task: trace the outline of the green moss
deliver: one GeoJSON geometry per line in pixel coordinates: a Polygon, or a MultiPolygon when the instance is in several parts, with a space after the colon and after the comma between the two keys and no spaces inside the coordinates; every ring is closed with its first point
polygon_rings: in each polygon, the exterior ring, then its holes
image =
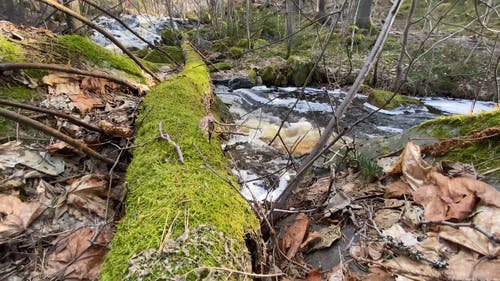
{"type": "Polygon", "coordinates": [[[248,39],[240,39],[236,44],[237,47],[244,48],[248,48],[249,46],[249,44],[248,39]]]}
{"type": "MultiPolygon", "coordinates": [[[[203,224],[209,224],[233,239],[244,249],[244,232],[258,227],[258,222],[247,203],[242,199],[238,193],[205,167],[203,159],[194,147],[196,145],[212,167],[222,175],[231,179],[229,163],[222,152],[218,140],[213,138],[211,143],[198,127],[198,122],[206,113],[201,101],[204,96],[210,93],[210,82],[206,67],[198,55],[185,44],[186,54],[186,64],[184,70],[176,76],[160,84],[150,91],[144,100],[140,115],[136,120],[143,120],[137,132],[135,143],[144,144],[133,151],[134,158],[127,171],[127,180],[129,193],[127,199],[127,213],[120,223],[103,267],[101,280],[123,280],[128,271],[128,264],[133,255],[148,249],[158,249],[166,219],[170,223],[177,212],[189,209],[189,227],[194,228],[203,224]],[[182,148],[185,164],[179,164],[176,151],[169,143],[158,138],[158,123],[163,122],[163,129],[182,148]]],[[[215,255],[230,258],[228,253],[208,253],[201,256],[200,264],[216,264],[215,255]]],[[[178,237],[184,230],[184,220],[181,215],[174,227],[173,238],[178,237]]],[[[180,266],[175,274],[184,273],[193,268],[180,266]]],[[[155,280],[155,273],[147,278],[155,280]]],[[[182,262],[181,256],[178,263],[182,262]]]]}
{"type": "Polygon", "coordinates": [[[223,70],[230,70],[232,67],[230,63],[226,62],[217,62],[219,63],[214,63],[210,65],[209,66],[209,72],[215,72],[223,70]]]}
{"type": "MultiPolygon", "coordinates": [[[[13,87],[8,87],[0,88],[0,98],[25,103],[29,102],[37,96],[37,92],[35,90],[21,86],[17,86],[13,87]]],[[[0,117],[0,137],[2,138],[15,135],[15,122],[9,120],[2,117],[0,117]]]]}
{"type": "Polygon", "coordinates": [[[120,54],[116,54],[105,48],[96,44],[89,39],[78,35],[65,35],[63,36],[59,36],[56,40],[61,44],[65,46],[71,54],[70,58],[78,59],[79,55],[101,67],[110,67],[122,71],[139,81],[143,82],[145,81],[142,70],[129,58],[120,54]]]}
{"type": "Polygon", "coordinates": [[[169,56],[173,59],[174,59],[176,63],[181,64],[183,61],[183,57],[182,52],[180,48],[175,46],[162,46],[161,49],[162,51],[155,49],[150,52],[144,57],[144,61],[145,60],[156,63],[172,63],[171,58],[170,60],[169,56]]]}
{"type": "Polygon", "coordinates": [[[40,79],[49,73],[48,71],[40,69],[25,69],[24,72],[29,76],[32,78],[36,79],[40,79]]]}
{"type": "Polygon", "coordinates": [[[182,34],[179,32],[172,29],[166,29],[161,32],[161,36],[163,44],[168,45],[174,46],[175,45],[179,45],[180,41],[181,38],[182,40],[182,34]]]}
{"type": "Polygon", "coordinates": [[[234,59],[238,59],[242,57],[244,53],[243,49],[242,49],[238,47],[231,47],[229,50],[229,56],[234,59]]]}
{"type": "Polygon", "coordinates": [[[471,115],[459,115],[445,116],[427,121],[411,129],[414,131],[423,132],[430,136],[438,138],[446,138],[466,135],[475,130],[482,130],[491,127],[500,125],[500,110],[496,110],[494,111],[471,115]]]}
{"type": "Polygon", "coordinates": [[[0,62],[18,62],[23,61],[24,57],[24,51],[22,47],[17,44],[14,43],[9,41],[4,37],[0,34],[0,62]]]}
{"type": "Polygon", "coordinates": [[[291,84],[297,86],[303,86],[308,76],[312,69],[314,64],[312,63],[310,59],[305,58],[297,56],[292,56],[287,59],[288,71],[288,79],[291,84]]]}
{"type": "Polygon", "coordinates": [[[248,77],[251,82],[255,84],[256,84],[257,80],[257,72],[253,69],[252,69],[248,71],[248,77]]]}
{"type": "Polygon", "coordinates": [[[274,85],[275,80],[278,75],[278,70],[274,67],[270,65],[267,65],[263,70],[261,75],[263,83],[266,85],[274,85]]]}
{"type": "MultiPolygon", "coordinates": [[[[410,132],[416,136],[429,136],[440,139],[444,139],[463,136],[466,136],[474,131],[480,131],[500,124],[500,109],[495,111],[482,113],[473,115],[460,115],[446,116],[427,121],[411,129],[410,132]]],[[[495,136],[484,140],[455,148],[442,157],[437,160],[444,160],[453,161],[471,164],[480,172],[485,172],[491,170],[500,166],[500,147],[498,144],[500,140],[500,136],[495,136]]],[[[490,174],[490,182],[498,185],[500,180],[500,170],[490,174]]]]}
{"type": "MultiPolygon", "coordinates": [[[[375,89],[373,89],[368,98],[369,103],[380,108],[395,94],[393,92],[375,89]]],[[[419,105],[422,103],[418,99],[412,98],[404,95],[396,94],[392,99],[387,105],[382,108],[387,109],[393,109],[402,106],[406,106],[414,104],[419,105]]]]}

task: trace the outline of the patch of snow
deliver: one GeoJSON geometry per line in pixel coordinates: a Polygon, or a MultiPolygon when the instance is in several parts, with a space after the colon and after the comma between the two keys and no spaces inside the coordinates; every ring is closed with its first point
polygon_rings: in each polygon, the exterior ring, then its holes
{"type": "Polygon", "coordinates": [[[429,98],[425,98],[421,99],[424,104],[435,108],[443,112],[451,114],[466,114],[471,113],[473,107],[474,108],[473,113],[478,113],[484,111],[491,111],[495,109],[495,103],[491,102],[479,101],[474,102],[473,100],[461,99],[455,99],[436,97],[429,98]]]}

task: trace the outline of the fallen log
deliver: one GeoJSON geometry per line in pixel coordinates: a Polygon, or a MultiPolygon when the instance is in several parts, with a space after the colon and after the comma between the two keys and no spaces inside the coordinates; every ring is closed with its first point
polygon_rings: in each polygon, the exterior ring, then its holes
{"type": "Polygon", "coordinates": [[[230,173],[230,168],[217,140],[209,141],[198,126],[198,122],[207,114],[204,102],[211,93],[207,68],[199,56],[188,44],[184,43],[185,67],[182,72],[152,89],[145,98],[138,120],[139,126],[135,143],[137,147],[132,151],[133,159],[127,171],[128,195],[126,202],[126,214],[120,222],[103,267],[101,280],[197,280],[206,278],[210,280],[239,279],[253,276],[250,254],[245,243],[245,237],[258,234],[259,222],[247,202],[220,175],[235,183],[230,173]],[[177,147],[159,138],[160,134],[168,134],[177,147]],[[178,150],[182,150],[183,165],[179,159],[178,150]],[[210,171],[206,165],[206,161],[217,173],[210,171]]]}

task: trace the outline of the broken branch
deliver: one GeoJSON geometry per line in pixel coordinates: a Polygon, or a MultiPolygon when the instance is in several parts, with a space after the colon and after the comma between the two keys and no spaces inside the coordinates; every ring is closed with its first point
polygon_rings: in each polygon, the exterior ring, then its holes
{"type": "MultiPolygon", "coordinates": [[[[115,161],[104,156],[98,153],[79,141],[68,136],[51,127],[30,118],[6,109],[0,108],[0,116],[4,117],[8,119],[31,127],[41,131],[49,135],[67,143],[94,158],[102,161],[110,165],[114,165],[115,161]]],[[[120,164],[120,168],[124,168],[124,166],[120,164]]]]}
{"type": "Polygon", "coordinates": [[[60,65],[53,64],[33,63],[0,63],[0,71],[14,70],[31,69],[40,69],[56,71],[74,74],[93,77],[106,79],[116,83],[130,88],[137,91],[140,95],[141,90],[139,86],[134,83],[116,76],[104,73],[92,71],[87,71],[76,68],[68,67],[60,65]]]}
{"type": "Polygon", "coordinates": [[[3,99],[0,99],[0,105],[4,105],[9,106],[20,108],[32,111],[44,113],[49,115],[63,118],[74,124],[88,129],[94,131],[105,134],[108,134],[104,130],[98,127],[84,122],[67,114],[57,111],[55,111],[30,105],[7,100],[3,99]]]}

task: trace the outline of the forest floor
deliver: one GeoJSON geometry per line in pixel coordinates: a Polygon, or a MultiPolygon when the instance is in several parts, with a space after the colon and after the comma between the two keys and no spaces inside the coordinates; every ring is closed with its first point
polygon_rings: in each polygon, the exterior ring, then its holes
{"type": "MultiPolygon", "coordinates": [[[[436,280],[495,279],[499,274],[500,195],[493,187],[480,181],[480,177],[473,167],[457,163],[440,163],[430,164],[423,160],[419,147],[410,142],[400,155],[379,163],[380,168],[345,157],[337,164],[344,167],[325,177],[313,177],[292,196],[294,210],[273,210],[289,214],[274,227],[266,253],[259,253],[268,269],[266,273],[283,273],[281,280],[436,280]]],[[[0,119],[2,143],[0,147],[0,277],[10,280],[23,279],[41,280],[76,279],[97,280],[117,220],[122,216],[127,188],[124,182],[124,167],[131,161],[127,149],[133,149],[134,121],[142,98],[137,90],[102,79],[42,71],[6,71],[0,78],[1,98],[35,105],[54,111],[62,111],[89,124],[85,129],[70,122],[68,116],[58,118],[52,113],[27,111],[12,104],[4,108],[24,115],[46,126],[54,127],[96,151],[111,162],[93,161],[76,148],[23,124],[0,119]]],[[[68,46],[49,31],[41,29],[20,28],[2,21],[0,28],[0,43],[5,45],[2,61],[18,61],[20,57],[37,58],[37,62],[54,62],[69,61],[73,67],[86,68],[103,60],[100,56],[93,61],[75,61],[68,46]]],[[[139,84],[147,81],[124,61],[105,57],[115,70],[139,84]]],[[[498,139],[499,129],[497,124],[466,136],[475,139],[498,139]]],[[[265,204],[253,203],[265,213],[269,211],[265,204]]],[[[456,143],[441,144],[440,148],[445,150],[456,143]]]]}

